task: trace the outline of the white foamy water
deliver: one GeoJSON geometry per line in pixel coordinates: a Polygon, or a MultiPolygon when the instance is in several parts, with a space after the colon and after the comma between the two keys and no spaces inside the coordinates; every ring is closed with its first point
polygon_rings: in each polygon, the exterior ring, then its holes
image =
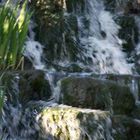
{"type": "Polygon", "coordinates": [[[81,34],[80,39],[81,42],[84,49],[86,49],[85,56],[87,58],[91,60],[89,67],[91,67],[94,72],[102,74],[107,73],[129,74],[133,73],[132,72],[132,65],[128,64],[126,60],[126,55],[122,50],[122,40],[118,38],[118,35],[120,27],[114,22],[112,14],[104,10],[104,7],[102,2],[98,2],[97,0],[87,0],[87,11],[85,11],[86,17],[89,23],[89,30],[84,30],[85,26],[82,21],[83,21],[83,16],[78,16],[78,20],[80,33],[81,34]]]}
{"type": "Polygon", "coordinates": [[[41,69],[41,70],[45,68],[45,66],[41,60],[43,51],[43,47],[39,42],[30,40],[31,41],[27,41],[25,47],[24,54],[32,63],[35,69],[41,69]]]}

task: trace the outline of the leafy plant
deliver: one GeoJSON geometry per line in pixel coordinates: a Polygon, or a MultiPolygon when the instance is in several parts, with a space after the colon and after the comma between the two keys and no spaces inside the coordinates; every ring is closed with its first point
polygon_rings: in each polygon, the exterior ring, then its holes
{"type": "Polygon", "coordinates": [[[27,5],[27,1],[26,0],[20,8],[20,5],[18,4],[15,6],[13,6],[9,1],[11,0],[8,0],[7,3],[0,7],[0,69],[5,69],[7,68],[16,69],[20,62],[22,57],[23,47],[27,34],[29,22],[30,22],[31,14],[29,14],[26,10],[27,5]]]}

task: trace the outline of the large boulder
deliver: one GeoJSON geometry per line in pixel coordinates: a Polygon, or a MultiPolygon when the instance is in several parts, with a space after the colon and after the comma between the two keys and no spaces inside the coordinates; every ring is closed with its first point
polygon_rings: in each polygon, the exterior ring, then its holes
{"type": "Polygon", "coordinates": [[[42,112],[37,116],[37,121],[40,127],[39,136],[39,138],[45,140],[45,139],[67,140],[92,140],[96,139],[100,140],[106,138],[107,140],[111,139],[110,132],[110,116],[108,112],[107,112],[96,110],[82,109],[59,105],[59,106],[44,108],[42,112]]]}
{"type": "Polygon", "coordinates": [[[128,86],[118,84],[114,82],[114,83],[107,80],[102,80],[91,78],[86,77],[82,78],[78,77],[69,77],[64,79],[61,82],[61,86],[60,103],[62,103],[76,107],[91,108],[95,109],[108,110],[112,111],[112,109],[115,114],[130,114],[134,108],[135,106],[135,100],[128,86]]]}

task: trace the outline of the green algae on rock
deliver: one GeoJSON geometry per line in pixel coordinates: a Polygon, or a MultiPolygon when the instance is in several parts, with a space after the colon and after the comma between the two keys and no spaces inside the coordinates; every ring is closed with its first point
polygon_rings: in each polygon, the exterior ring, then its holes
{"type": "Polygon", "coordinates": [[[124,85],[124,86],[112,82],[107,80],[102,80],[85,77],[84,78],[76,77],[70,77],[63,79],[61,82],[61,88],[60,103],[63,103],[72,106],[78,107],[89,108],[105,110],[114,110],[112,111],[116,114],[130,114],[134,108],[135,106],[135,100],[130,90],[127,86],[124,85]]]}
{"type": "Polygon", "coordinates": [[[19,86],[19,91],[20,91],[19,93],[21,102],[25,103],[26,102],[30,101],[31,100],[45,100],[45,101],[49,99],[51,96],[51,90],[50,83],[45,78],[45,73],[42,71],[28,71],[30,72],[26,71],[28,72],[22,72],[24,73],[20,75],[19,86]]]}
{"type": "Polygon", "coordinates": [[[107,138],[111,137],[109,133],[110,126],[109,122],[109,118],[110,118],[109,112],[103,111],[86,109],[74,108],[69,106],[59,105],[60,106],[51,107],[47,107],[37,116],[37,120],[41,129],[40,133],[39,134],[40,138],[44,139],[48,139],[48,138],[52,139],[63,140],[84,140],[97,139],[99,140],[105,137],[107,138]]]}
{"type": "Polygon", "coordinates": [[[44,100],[47,101],[51,96],[51,90],[50,83],[45,78],[45,74],[43,71],[37,70],[32,70],[30,71],[22,71],[16,72],[18,71],[10,72],[5,72],[5,73],[2,79],[2,85],[6,87],[5,91],[6,93],[7,99],[8,97],[8,102],[11,102],[12,104],[16,104],[18,100],[24,105],[26,103],[30,101],[44,100]]]}

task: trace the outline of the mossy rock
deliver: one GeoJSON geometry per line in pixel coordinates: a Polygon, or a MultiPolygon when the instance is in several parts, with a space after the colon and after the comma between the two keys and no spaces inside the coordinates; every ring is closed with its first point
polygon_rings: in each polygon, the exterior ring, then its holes
{"type": "Polygon", "coordinates": [[[140,124],[139,120],[136,120],[132,118],[126,116],[122,116],[121,115],[117,116],[113,116],[112,119],[112,123],[113,131],[112,135],[114,139],[115,140],[139,140],[140,138],[140,124]]]}
{"type": "Polygon", "coordinates": [[[64,4],[63,0],[33,0],[35,1],[31,1],[30,6],[31,9],[33,9],[35,17],[33,18],[37,19],[36,22],[41,25],[52,26],[52,25],[57,23],[59,20],[62,13],[63,15],[63,4],[64,4]]]}
{"type": "Polygon", "coordinates": [[[79,107],[96,109],[107,110],[113,111],[115,114],[130,114],[134,108],[135,106],[135,100],[129,88],[130,87],[120,85],[116,83],[105,80],[94,79],[92,78],[86,77],[82,78],[78,77],[68,77],[70,78],[66,78],[61,81],[61,88],[60,103],[63,103],[72,106],[79,107]]]}
{"type": "Polygon", "coordinates": [[[58,106],[45,108],[43,110],[37,117],[38,123],[40,127],[39,135],[41,139],[47,139],[66,140],[86,140],[95,139],[95,138],[99,140],[106,137],[107,137],[111,136],[109,135],[110,133],[108,125],[108,121],[110,117],[109,112],[102,111],[96,110],[91,110],[75,108],[67,106],[63,106],[62,105],[58,106]]]}
{"type": "Polygon", "coordinates": [[[3,76],[1,85],[5,87],[5,94],[7,98],[7,102],[10,103],[14,104],[18,104],[19,102],[24,105],[24,103],[35,100],[35,101],[42,100],[46,101],[50,98],[52,93],[51,92],[51,88],[49,83],[47,79],[45,79],[45,73],[42,71],[36,70],[33,70],[29,71],[17,71],[5,72],[5,74],[3,76]]]}
{"type": "Polygon", "coordinates": [[[136,102],[140,100],[140,76],[136,75],[121,75],[109,74],[106,74],[102,75],[94,75],[92,76],[100,79],[103,79],[110,80],[118,84],[121,84],[123,87],[123,85],[129,87],[132,93],[136,100],[136,102]]]}
{"type": "Polygon", "coordinates": [[[20,76],[19,85],[19,95],[21,103],[26,103],[30,101],[35,101],[42,100],[47,101],[51,96],[51,88],[49,83],[47,79],[45,79],[45,73],[42,71],[28,71],[26,72],[27,71],[23,72],[20,76]]]}
{"type": "Polygon", "coordinates": [[[66,72],[72,72],[70,73],[77,72],[82,72],[84,69],[77,64],[75,63],[74,63],[70,64],[70,65],[66,67],[66,72]]]}
{"type": "Polygon", "coordinates": [[[44,49],[44,56],[46,59],[46,63],[48,64],[55,63],[53,62],[58,63],[59,60],[66,60],[77,61],[77,56],[80,50],[79,46],[79,42],[77,33],[78,33],[77,19],[75,15],[73,14],[67,15],[66,16],[64,11],[65,7],[65,1],[63,0],[35,0],[31,2],[30,6],[33,11],[34,11],[33,18],[37,25],[35,28],[36,36],[36,40],[40,42],[45,46],[44,49]]]}
{"type": "Polygon", "coordinates": [[[35,30],[37,34],[36,39],[42,43],[46,43],[46,34],[48,34],[52,37],[50,33],[50,29],[53,32],[57,32],[57,30],[62,20],[61,20],[63,16],[63,1],[59,0],[33,0],[35,1],[31,1],[30,8],[31,8],[33,12],[34,10],[33,18],[36,23],[37,23],[37,28],[36,26],[35,30]],[[55,29],[55,30],[52,29],[56,28],[55,29]]]}

